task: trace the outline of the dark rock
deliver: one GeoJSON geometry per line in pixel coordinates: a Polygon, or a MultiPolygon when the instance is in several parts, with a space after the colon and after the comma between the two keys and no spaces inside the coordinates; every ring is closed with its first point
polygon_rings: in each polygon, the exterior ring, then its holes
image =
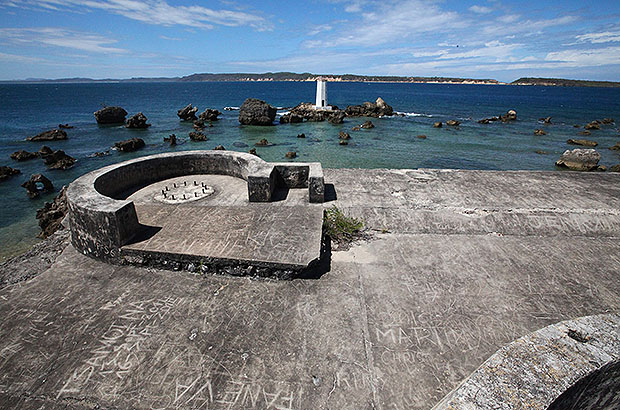
{"type": "Polygon", "coordinates": [[[328,122],[332,124],[340,124],[344,123],[345,113],[341,111],[338,111],[328,116],[328,122]]]}
{"type": "Polygon", "coordinates": [[[11,154],[10,157],[11,158],[17,161],[24,161],[36,158],[38,158],[39,154],[37,153],[29,152],[24,150],[20,150],[11,154]]]}
{"type": "Polygon", "coordinates": [[[145,141],[140,138],[132,138],[127,140],[118,142],[113,145],[118,150],[122,152],[132,152],[145,147],[145,141]]]}
{"type": "Polygon", "coordinates": [[[170,134],[169,137],[164,137],[164,142],[169,142],[170,147],[171,146],[175,146],[177,143],[177,138],[175,134],[170,134]]]}
{"type": "Polygon", "coordinates": [[[577,124],[573,125],[574,128],[581,128],[581,125],[577,124]]]}
{"type": "Polygon", "coordinates": [[[251,148],[249,151],[250,154],[257,156],[260,156],[257,153],[256,148],[251,148]]]}
{"type": "Polygon", "coordinates": [[[46,131],[31,137],[26,138],[26,140],[31,141],[46,141],[63,140],[67,140],[67,134],[64,130],[56,129],[46,131]]]}
{"type": "Polygon", "coordinates": [[[359,126],[354,126],[352,129],[352,131],[358,131],[362,128],[359,126]]]}
{"type": "Polygon", "coordinates": [[[268,146],[269,144],[268,140],[263,138],[264,139],[262,139],[258,142],[254,145],[259,146],[268,146]]]}
{"type": "Polygon", "coordinates": [[[360,127],[363,129],[370,129],[375,127],[373,123],[370,121],[365,121],[360,127]]]}
{"type": "Polygon", "coordinates": [[[598,143],[594,141],[582,139],[568,139],[567,142],[568,144],[584,146],[594,147],[598,145],[598,143]]]}
{"type": "Polygon", "coordinates": [[[216,150],[226,150],[224,146],[222,145],[218,145],[213,149],[216,150]]]}
{"type": "Polygon", "coordinates": [[[239,122],[244,125],[272,125],[276,115],[276,108],[270,105],[264,101],[252,98],[247,98],[240,108],[239,115],[239,122]]]}
{"type": "Polygon", "coordinates": [[[536,150],[535,153],[537,154],[544,155],[548,154],[548,152],[543,150],[536,150]]]}
{"type": "Polygon", "coordinates": [[[553,117],[543,117],[545,118],[540,118],[539,121],[544,123],[545,124],[552,124],[551,119],[553,117]]]}
{"type": "Polygon", "coordinates": [[[546,135],[546,132],[544,130],[540,129],[535,129],[534,131],[534,135],[541,136],[546,135]]]}
{"type": "Polygon", "coordinates": [[[587,130],[600,130],[600,125],[598,121],[593,121],[584,126],[584,128],[587,130]]]}
{"type": "Polygon", "coordinates": [[[61,222],[66,215],[68,210],[68,207],[66,199],[66,186],[63,186],[59,194],[54,198],[52,202],[46,202],[43,207],[36,211],[36,217],[39,221],[39,225],[41,229],[40,238],[44,239],[52,235],[53,233],[62,228],[61,222]]]}
{"type": "Polygon", "coordinates": [[[197,120],[196,113],[199,109],[197,107],[193,107],[192,104],[188,104],[188,105],[181,109],[177,111],[177,114],[179,118],[183,121],[195,121],[197,120]]]}
{"type": "Polygon", "coordinates": [[[352,117],[355,116],[377,117],[386,116],[390,116],[394,113],[392,107],[387,104],[380,96],[375,103],[369,102],[365,102],[361,105],[354,105],[348,106],[345,110],[345,114],[352,117]]]}
{"type": "Polygon", "coordinates": [[[0,166],[0,181],[4,181],[12,176],[20,174],[20,170],[16,169],[6,166],[0,166]]]}
{"type": "Polygon", "coordinates": [[[286,159],[287,158],[292,159],[297,157],[297,153],[293,151],[290,151],[285,154],[286,159]]]}
{"type": "Polygon", "coordinates": [[[583,130],[585,131],[581,131],[580,130],[579,135],[585,136],[587,136],[591,135],[591,132],[587,130],[583,130]]]}
{"type": "Polygon", "coordinates": [[[339,141],[339,145],[348,145],[348,141],[345,139],[340,139],[339,141]]]}
{"type": "Polygon", "coordinates": [[[139,129],[143,129],[147,128],[151,126],[151,124],[147,124],[147,117],[141,112],[139,112],[127,120],[126,127],[129,128],[139,129]]]}
{"type": "Polygon", "coordinates": [[[218,116],[222,114],[219,110],[215,109],[211,109],[207,108],[206,110],[199,115],[199,119],[204,122],[216,121],[218,120],[218,116]]]}
{"type": "Polygon", "coordinates": [[[279,120],[281,124],[290,123],[299,123],[303,122],[304,117],[303,116],[296,113],[289,112],[289,113],[282,115],[279,120]]]}
{"type": "Polygon", "coordinates": [[[441,128],[443,124],[441,123],[443,122],[435,122],[433,125],[433,127],[437,128],[441,128]]]}
{"type": "Polygon", "coordinates": [[[609,125],[614,123],[615,121],[614,119],[610,118],[605,118],[601,121],[603,125],[604,124],[609,125]]]}
{"type": "Polygon", "coordinates": [[[92,157],[102,157],[110,155],[110,154],[109,150],[101,152],[96,152],[89,156],[92,157]]]}
{"type": "Polygon", "coordinates": [[[607,171],[607,167],[604,165],[599,165],[595,170],[595,171],[600,172],[605,172],[607,171]]]}
{"type": "Polygon", "coordinates": [[[207,136],[204,133],[200,132],[190,132],[189,135],[190,140],[198,142],[205,141],[207,140],[207,136]]]}
{"type": "Polygon", "coordinates": [[[74,127],[68,124],[59,124],[58,127],[60,129],[73,129],[74,127]]]}
{"type": "Polygon", "coordinates": [[[125,118],[128,112],[121,107],[115,106],[106,107],[95,112],[94,115],[98,124],[121,124],[125,122],[125,118]]]}
{"type": "Polygon", "coordinates": [[[232,144],[234,147],[243,148],[249,147],[247,146],[249,145],[243,142],[237,141],[232,144]]]}
{"type": "Polygon", "coordinates": [[[50,154],[43,156],[43,160],[49,169],[59,169],[64,170],[72,167],[75,163],[76,159],[68,155],[62,150],[56,150],[50,154]]]}
{"type": "Polygon", "coordinates": [[[50,147],[46,146],[42,146],[39,150],[38,153],[40,157],[44,158],[48,155],[50,155],[54,152],[53,151],[50,147]]]}
{"type": "Polygon", "coordinates": [[[446,120],[446,125],[451,126],[459,126],[460,124],[460,122],[456,120],[448,120],[447,122],[446,120]]]}
{"type": "Polygon", "coordinates": [[[25,188],[28,196],[32,199],[38,197],[41,193],[54,191],[54,187],[51,181],[42,174],[33,174],[30,179],[22,184],[21,186],[25,188]]]}
{"type": "Polygon", "coordinates": [[[502,115],[499,116],[499,119],[503,122],[516,121],[517,119],[517,114],[515,110],[509,110],[506,114],[502,115]]]}
{"type": "Polygon", "coordinates": [[[201,131],[205,128],[205,124],[204,122],[200,120],[197,120],[193,122],[193,128],[199,131],[201,131]]]}
{"type": "Polygon", "coordinates": [[[609,168],[609,171],[612,172],[620,172],[620,164],[616,164],[618,165],[614,165],[609,168]]]}
{"type": "Polygon", "coordinates": [[[351,138],[349,133],[342,131],[340,131],[339,135],[339,139],[342,140],[347,140],[351,138]]]}
{"type": "Polygon", "coordinates": [[[306,138],[305,134],[303,133],[299,134],[298,133],[297,138],[306,138]]]}
{"type": "Polygon", "coordinates": [[[609,148],[611,150],[620,150],[620,142],[617,142],[615,145],[609,148]]]}
{"type": "Polygon", "coordinates": [[[572,170],[581,171],[589,171],[594,170],[598,167],[598,163],[600,160],[600,155],[595,149],[576,149],[572,150],[566,150],[562,155],[560,159],[556,162],[556,166],[565,167],[572,170]]]}
{"type": "Polygon", "coordinates": [[[425,139],[428,137],[425,135],[417,135],[417,138],[421,139],[425,139]]]}

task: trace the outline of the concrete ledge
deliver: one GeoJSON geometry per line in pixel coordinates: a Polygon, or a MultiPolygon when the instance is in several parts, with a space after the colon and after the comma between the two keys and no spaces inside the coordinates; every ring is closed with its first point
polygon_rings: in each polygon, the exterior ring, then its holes
{"type": "Polygon", "coordinates": [[[250,154],[227,151],[212,151],[188,151],[153,155],[134,159],[105,167],[86,174],[72,182],[67,191],[67,198],[69,206],[69,220],[73,245],[84,254],[110,261],[118,261],[121,257],[120,248],[131,241],[143,230],[138,220],[133,202],[125,199],[135,190],[161,180],[180,176],[198,174],[220,174],[234,176],[247,181],[249,202],[270,202],[278,184],[284,183],[288,187],[309,187],[309,202],[323,202],[323,170],[319,163],[307,164],[290,163],[277,165],[272,164],[250,154]]]}
{"type": "Polygon", "coordinates": [[[620,314],[604,314],[566,321],[551,325],[515,341],[499,350],[439,403],[432,410],[481,409],[544,409],[555,410],[571,408],[580,409],[617,409],[620,405],[620,398],[617,394],[620,388],[620,314]]]}

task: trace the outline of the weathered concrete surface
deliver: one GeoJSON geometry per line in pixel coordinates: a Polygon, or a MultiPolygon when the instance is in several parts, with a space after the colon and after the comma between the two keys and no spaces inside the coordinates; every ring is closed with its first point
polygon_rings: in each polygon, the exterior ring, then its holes
{"type": "Polygon", "coordinates": [[[501,347],[526,334],[562,320],[620,310],[620,191],[620,175],[606,174],[449,171],[326,170],[326,184],[334,184],[335,192],[327,188],[326,198],[352,215],[365,217],[376,238],[332,255],[330,271],[316,280],[268,281],[109,265],[81,255],[69,246],[48,270],[32,280],[0,289],[0,406],[89,408],[318,409],[430,409],[501,347]]]}

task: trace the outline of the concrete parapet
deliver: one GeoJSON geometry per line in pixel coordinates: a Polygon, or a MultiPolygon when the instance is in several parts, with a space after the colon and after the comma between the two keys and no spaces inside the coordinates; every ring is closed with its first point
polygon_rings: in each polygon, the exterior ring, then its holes
{"type": "Polygon", "coordinates": [[[561,409],[608,410],[620,408],[620,397],[616,394],[620,387],[620,314],[604,314],[565,321],[548,326],[519,339],[500,349],[441,401],[432,410],[449,410],[466,409],[470,410],[495,409],[538,409],[557,410],[561,409]]]}

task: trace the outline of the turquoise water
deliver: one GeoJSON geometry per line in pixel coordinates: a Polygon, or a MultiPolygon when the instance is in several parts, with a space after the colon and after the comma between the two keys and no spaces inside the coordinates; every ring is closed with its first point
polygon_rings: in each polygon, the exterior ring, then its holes
{"type": "Polygon", "coordinates": [[[553,170],[555,161],[565,149],[576,148],[565,143],[568,138],[588,138],[598,141],[603,165],[620,164],[620,154],[606,148],[620,141],[620,89],[369,83],[328,83],[328,102],[342,108],[381,97],[397,111],[407,113],[406,117],[372,119],[375,129],[350,132],[351,128],[362,123],[362,118],[346,119],[345,124],[313,123],[277,125],[272,127],[239,126],[237,119],[238,111],[223,111],[226,106],[240,106],[246,97],[262,98],[275,106],[286,108],[314,99],[315,84],[310,82],[244,82],[240,83],[127,83],[85,84],[20,84],[0,85],[0,163],[20,169],[22,174],[0,184],[0,258],[20,251],[32,244],[38,231],[34,212],[54,195],[29,201],[20,185],[33,173],[43,172],[59,188],[88,171],[133,157],[174,150],[210,149],[220,144],[231,150],[246,151],[263,137],[276,145],[256,149],[266,161],[283,161],[286,151],[298,151],[297,161],[318,161],[328,168],[350,167],[369,168],[448,168],[514,170],[553,170]],[[44,144],[24,141],[27,136],[55,127],[60,123],[68,123],[76,127],[68,130],[69,140],[45,143],[53,149],[61,149],[79,160],[74,168],[64,171],[48,171],[40,159],[18,163],[8,157],[19,148],[34,152],[44,144]],[[199,107],[200,112],[207,108],[216,108],[223,112],[222,119],[204,130],[210,140],[206,142],[190,142],[186,135],[192,130],[191,124],[179,122],[176,111],[189,103],[199,107]],[[130,130],[120,126],[97,126],[92,113],[103,105],[121,105],[132,115],[141,110],[153,125],[147,130],[130,130]],[[135,153],[119,153],[113,150],[108,157],[92,158],[94,152],[108,150],[114,143],[132,137],[143,137],[148,147],[135,153]],[[606,117],[616,118],[619,123],[594,131],[590,137],[580,137],[573,126],[606,117]],[[504,113],[510,109],[517,110],[519,120],[513,123],[477,124],[479,119],[504,113]],[[432,122],[458,118],[462,123],[459,128],[433,129],[432,122]],[[349,131],[352,137],[348,146],[338,146],[339,130],[349,131]],[[181,143],[171,149],[162,139],[174,132],[181,143]],[[544,126],[536,120],[552,115],[553,125],[544,126]],[[545,128],[547,136],[533,136],[534,128],[545,128]],[[536,150],[548,151],[547,155],[535,154],[536,150]],[[425,140],[417,138],[420,133],[428,136],[425,140]],[[305,132],[305,140],[295,137],[305,132]]]}

